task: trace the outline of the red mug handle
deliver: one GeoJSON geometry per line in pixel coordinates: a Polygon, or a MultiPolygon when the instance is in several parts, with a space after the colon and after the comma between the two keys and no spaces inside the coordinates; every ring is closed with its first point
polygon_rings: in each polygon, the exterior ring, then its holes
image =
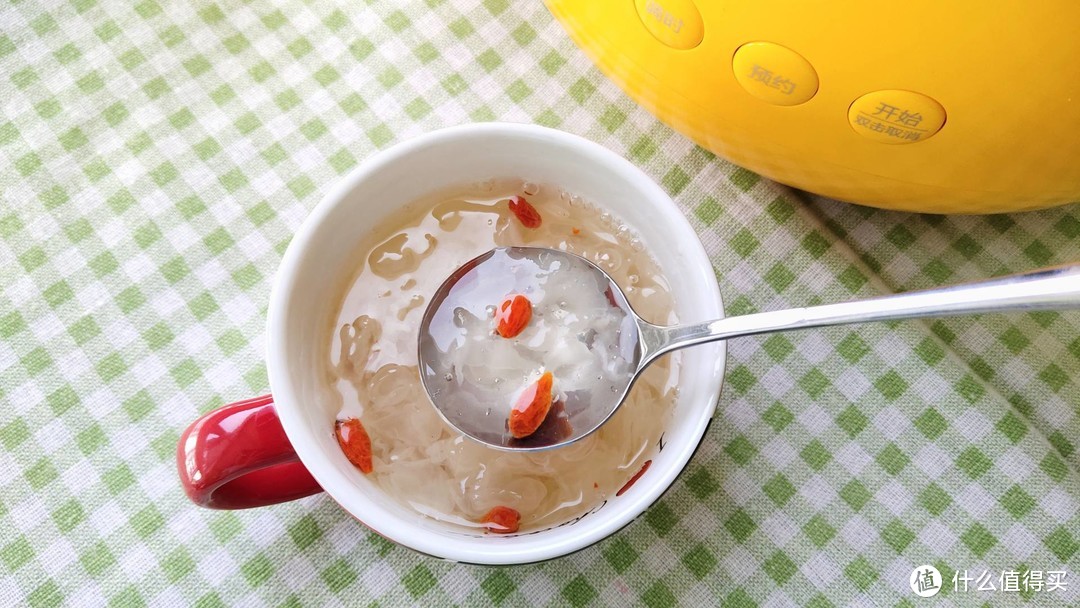
{"type": "Polygon", "coordinates": [[[286,435],[274,408],[271,394],[222,406],[204,415],[191,424],[180,437],[177,452],[177,463],[180,479],[187,496],[199,506],[217,509],[239,509],[263,506],[297,499],[317,493],[323,490],[300,461],[286,435]]]}

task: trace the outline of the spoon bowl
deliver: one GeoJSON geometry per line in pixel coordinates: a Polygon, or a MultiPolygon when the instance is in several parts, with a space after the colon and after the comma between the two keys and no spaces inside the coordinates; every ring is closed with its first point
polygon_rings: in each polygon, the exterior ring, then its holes
{"type": "Polygon", "coordinates": [[[534,247],[501,247],[476,257],[451,274],[430,299],[421,324],[418,346],[421,379],[428,396],[443,419],[462,434],[491,447],[506,450],[544,450],[573,443],[597,430],[617,411],[643,370],[660,356],[679,348],[742,336],[844,324],[966,314],[1080,308],[1080,265],[1072,264],[966,284],[855,301],[729,317],[703,323],[665,327],[651,324],[637,315],[614,280],[591,261],[565,251],[534,247]],[[556,390],[550,410],[537,430],[524,437],[512,435],[507,421],[517,398],[543,370],[554,372],[556,390]],[[508,339],[492,334],[495,305],[516,293],[534,302],[529,327],[519,335],[508,339]]]}
{"type": "Polygon", "coordinates": [[[465,263],[447,278],[430,300],[422,321],[418,343],[421,381],[434,406],[445,421],[466,436],[498,449],[539,450],[575,442],[599,428],[623,403],[637,375],[642,352],[639,336],[640,319],[634,312],[621,289],[607,273],[587,259],[564,251],[531,247],[507,247],[493,249],[465,263]],[[523,294],[533,303],[531,324],[546,324],[544,331],[557,331],[558,324],[576,313],[571,305],[557,295],[548,281],[557,274],[576,276],[573,286],[593,295],[618,323],[609,339],[600,339],[592,332],[567,337],[592,355],[602,342],[604,348],[571,373],[582,377],[590,364],[598,369],[589,370],[589,388],[563,391],[540,428],[525,438],[513,438],[507,427],[508,412],[514,398],[528,382],[528,376],[502,377],[496,372],[477,378],[471,376],[451,353],[469,343],[470,333],[484,335],[474,349],[492,349],[488,356],[497,360],[508,351],[506,342],[516,342],[519,353],[537,369],[544,367],[544,352],[530,353],[529,340],[537,340],[534,332],[507,340],[491,333],[492,304],[501,302],[510,294],[523,294]]]}

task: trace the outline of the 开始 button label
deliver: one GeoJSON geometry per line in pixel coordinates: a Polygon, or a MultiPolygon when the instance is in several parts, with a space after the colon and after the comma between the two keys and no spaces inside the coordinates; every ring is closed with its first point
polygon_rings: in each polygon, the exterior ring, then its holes
{"type": "Polygon", "coordinates": [[[848,113],[849,123],[856,132],[870,139],[886,144],[909,144],[925,140],[937,133],[945,123],[946,115],[944,108],[937,102],[931,98],[922,94],[904,90],[883,90],[866,94],[856,100],[850,107],[848,113]]]}

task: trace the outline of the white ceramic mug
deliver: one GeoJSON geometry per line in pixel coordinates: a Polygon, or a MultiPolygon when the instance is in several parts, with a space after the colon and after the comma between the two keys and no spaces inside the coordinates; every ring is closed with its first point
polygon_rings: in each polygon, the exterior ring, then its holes
{"type": "Polygon", "coordinates": [[[718,342],[683,351],[679,392],[670,421],[651,458],[651,465],[626,492],[606,500],[575,519],[558,526],[508,535],[464,534],[459,528],[419,515],[388,496],[345,459],[332,431],[339,405],[326,398],[316,371],[325,332],[335,317],[343,282],[354,273],[353,256],[359,233],[389,217],[405,205],[451,186],[507,176],[559,186],[613,212],[636,232],[670,284],[676,313],[682,323],[723,317],[722,302],[710,262],[693,229],[667,194],[631,163],[598,144],[566,133],[533,125],[486,123],[447,128],[411,139],[368,158],[326,194],[291,241],[276,276],[269,307],[267,329],[267,366],[272,395],[220,407],[194,422],[182,436],[178,448],[178,469],[187,494],[199,505],[215,508],[242,508],[267,505],[325,491],[351,515],[382,536],[426,554],[457,561],[487,564],[525,563],[559,557],[590,545],[618,531],[658,499],[684,468],[700,441],[715,410],[724,371],[725,346],[718,342]]]}

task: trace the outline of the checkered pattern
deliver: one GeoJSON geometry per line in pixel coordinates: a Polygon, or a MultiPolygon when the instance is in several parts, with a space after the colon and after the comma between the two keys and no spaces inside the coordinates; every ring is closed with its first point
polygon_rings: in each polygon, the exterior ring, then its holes
{"type": "Polygon", "coordinates": [[[952,218],[891,213],[821,200],[786,189],[712,157],[637,108],[590,65],[539,3],[488,0],[384,2],[29,0],[12,0],[0,8],[0,597],[2,605],[226,606],[397,605],[686,605],[775,606],[918,605],[906,582],[914,565],[933,563],[950,582],[954,570],[1069,570],[1068,591],[1002,594],[946,593],[945,604],[1080,603],[1080,385],[1080,315],[1046,313],[841,328],[733,341],[721,408],[698,453],[672,489],[638,521],[596,546],[554,562],[503,569],[457,565],[426,558],[370,534],[324,496],[244,513],[212,512],[190,506],[178,488],[172,459],[179,431],[200,412],[268,389],[261,355],[263,323],[270,281],[291,234],[330,184],[375,150],[439,126],[490,120],[533,122],[575,132],[625,155],[663,185],[687,212],[710,253],[731,314],[912,289],[1080,259],[1080,215],[1074,207],[1020,215],[952,218]]]}

